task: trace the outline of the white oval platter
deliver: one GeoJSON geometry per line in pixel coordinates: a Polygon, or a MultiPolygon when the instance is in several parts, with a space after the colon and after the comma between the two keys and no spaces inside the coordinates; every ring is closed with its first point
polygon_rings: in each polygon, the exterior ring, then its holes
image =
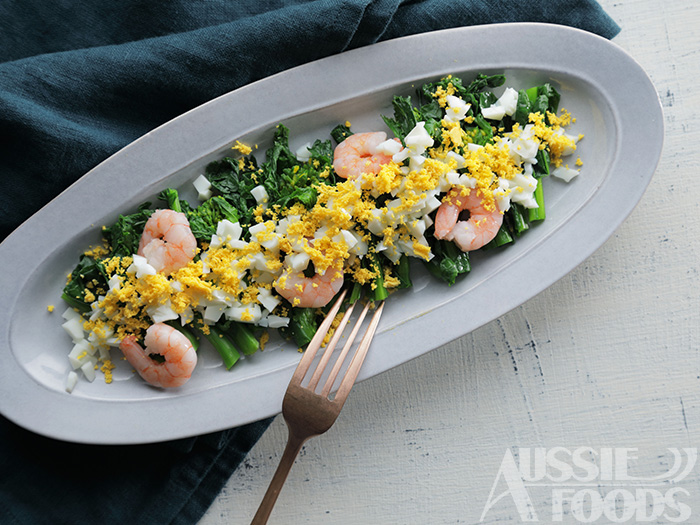
{"type": "Polygon", "coordinates": [[[424,82],[453,74],[469,80],[479,73],[506,73],[506,86],[524,88],[550,81],[561,93],[562,105],[578,119],[570,130],[586,135],[577,152],[584,161],[581,175],[568,184],[551,178],[546,183],[547,219],[510,246],[473,257],[472,272],[452,288],[430,279],[420,266],[414,268],[414,288],[391,296],[359,379],[369,378],[438,347],[502,315],[545,289],[585,260],[612,234],[637,204],[653,174],[663,146],[663,118],[657,93],[643,69],[617,45],[592,34],[563,26],[525,23],[467,27],[422,34],[376,44],[288,70],[221,96],[155,129],[95,167],[23,224],[0,245],[0,288],[4,297],[0,317],[0,410],[5,417],[32,431],[63,440],[99,444],[121,444],[155,442],[206,433],[255,421],[278,413],[288,381],[300,356],[293,345],[280,341],[226,371],[209,349],[204,348],[194,377],[183,387],[169,392],[151,388],[124,366],[118,366],[113,383],[80,381],[71,395],[63,390],[70,366],[66,357],[72,345],[61,327],[61,290],[80,253],[99,240],[99,229],[168,187],[187,188],[209,161],[225,156],[235,140],[259,145],[261,155],[279,121],[291,129],[292,149],[316,138],[326,138],[334,125],[350,120],[355,131],[386,129],[379,115],[392,115],[391,99],[394,94],[411,94],[424,82]]]}

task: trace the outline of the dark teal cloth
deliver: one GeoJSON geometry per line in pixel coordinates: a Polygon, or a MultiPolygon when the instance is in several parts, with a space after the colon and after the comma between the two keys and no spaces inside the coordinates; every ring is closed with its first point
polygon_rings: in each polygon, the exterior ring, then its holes
{"type": "MultiPolygon", "coordinates": [[[[164,0],[152,3],[141,0],[3,0],[0,4],[0,240],[53,197],[102,160],[151,129],[212,98],[279,71],[346,50],[405,35],[465,25],[518,21],[535,21],[566,24],[612,38],[620,29],[593,0],[490,1],[486,0],[412,0],[286,1],[164,0]]],[[[69,444],[34,435],[0,418],[0,523],[149,523],[196,523],[268,424],[270,420],[210,435],[157,445],[113,447],[69,444]]]]}

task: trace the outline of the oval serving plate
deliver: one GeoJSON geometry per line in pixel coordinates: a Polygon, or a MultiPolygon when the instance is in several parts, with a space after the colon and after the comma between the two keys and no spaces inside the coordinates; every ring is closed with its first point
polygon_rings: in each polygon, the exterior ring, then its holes
{"type": "Polygon", "coordinates": [[[227,372],[210,349],[203,348],[196,373],[183,388],[164,392],[146,385],[123,363],[116,368],[113,383],[80,381],[71,395],[64,391],[64,382],[70,366],[66,357],[72,345],[61,327],[61,290],[81,251],[99,242],[99,229],[168,187],[180,187],[187,199],[190,183],[210,161],[224,156],[235,140],[258,145],[260,154],[270,143],[274,126],[280,121],[290,128],[292,149],[316,138],[326,138],[334,125],[350,120],[355,131],[385,129],[380,114],[390,115],[393,94],[411,94],[423,83],[452,73],[468,81],[479,73],[506,73],[506,86],[523,88],[549,81],[562,93],[562,105],[578,119],[570,131],[586,134],[577,152],[585,162],[580,176],[569,183],[551,179],[546,184],[547,219],[508,247],[473,256],[472,272],[452,288],[431,279],[420,266],[414,266],[414,288],[392,295],[359,379],[368,378],[438,347],[506,313],[551,285],[593,253],[627,217],[643,194],[661,155],[664,123],[657,93],[641,67],[616,45],[592,34],[562,26],[525,23],[468,27],[416,35],[369,46],[289,70],[221,96],[152,131],[97,166],[22,225],[0,245],[0,288],[5,299],[0,321],[0,408],[4,416],[33,431],[63,440],[101,444],[146,443],[195,435],[240,425],[279,413],[284,392],[300,355],[292,345],[279,340],[227,372]],[[46,306],[57,305],[51,314],[46,306]]]}

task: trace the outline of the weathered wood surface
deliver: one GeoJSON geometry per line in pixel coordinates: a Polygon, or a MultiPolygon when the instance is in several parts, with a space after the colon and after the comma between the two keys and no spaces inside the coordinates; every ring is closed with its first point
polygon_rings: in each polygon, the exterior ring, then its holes
{"type": "MultiPolygon", "coordinates": [[[[641,203],[622,226],[595,254],[550,288],[503,317],[419,359],[357,385],[333,429],[305,446],[282,492],[269,523],[290,524],[417,524],[478,523],[506,452],[535,447],[575,449],[589,446],[599,454],[605,449],[637,448],[628,470],[636,476],[663,476],[673,464],[672,448],[697,447],[700,442],[700,208],[700,88],[700,3],[692,1],[604,0],[600,3],[624,30],[613,41],[629,52],[647,71],[659,93],[665,111],[666,137],[661,163],[641,203]]],[[[286,443],[286,427],[279,416],[226,486],[200,524],[205,525],[248,523],[260,502],[286,443]]],[[[685,503],[693,514],[684,522],[700,523],[700,481],[697,467],[677,485],[685,490],[673,500],[685,503]]],[[[521,523],[514,497],[508,494],[485,514],[484,523],[521,523]]],[[[528,489],[540,523],[553,522],[553,487],[528,489]]],[[[663,523],[683,515],[669,507],[656,519],[649,499],[646,522],[663,523]]],[[[601,473],[592,485],[601,497],[611,490],[601,473]]],[[[565,500],[562,523],[580,523],[565,500]]],[[[618,522],[624,517],[625,504],[618,502],[618,522]]],[[[643,513],[624,522],[644,522],[643,513]]],[[[507,490],[502,481],[494,494],[507,490]]]]}

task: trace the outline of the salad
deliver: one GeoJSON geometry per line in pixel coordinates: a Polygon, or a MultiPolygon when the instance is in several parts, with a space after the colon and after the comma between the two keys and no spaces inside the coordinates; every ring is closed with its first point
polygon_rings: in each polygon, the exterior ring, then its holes
{"type": "Polygon", "coordinates": [[[193,182],[199,198],[195,204],[184,200],[175,188],[163,189],[156,204],[147,202],[102,230],[103,244],[86,250],[69,277],[62,296],[67,305],[63,326],[73,341],[66,390],[71,393],[81,375],[93,382],[99,370],[110,383],[115,360],[123,356],[149,384],[163,388],[183,386],[195,370],[200,339],[207,339],[230,370],[241,358],[262,350],[274,330],[303,349],[315,333],[325,308],[342,289],[348,289],[348,301],[385,299],[393,290],[411,287],[411,264],[422,264],[447,287],[466,277],[470,270],[470,251],[496,249],[512,242],[546,217],[542,182],[551,175],[568,181],[580,173],[580,157],[570,166],[563,159],[573,154],[581,137],[566,132],[575,119],[559,106],[560,95],[549,83],[520,90],[507,87],[498,96],[492,91],[505,83],[504,75],[478,75],[470,84],[452,75],[423,85],[414,97],[394,96],[392,116],[381,116],[389,131],[354,131],[349,121],[338,125],[325,140],[319,139],[292,152],[288,128],[281,124],[275,128],[273,144],[259,161],[253,146],[234,141],[230,155],[210,163],[193,182]]]}

